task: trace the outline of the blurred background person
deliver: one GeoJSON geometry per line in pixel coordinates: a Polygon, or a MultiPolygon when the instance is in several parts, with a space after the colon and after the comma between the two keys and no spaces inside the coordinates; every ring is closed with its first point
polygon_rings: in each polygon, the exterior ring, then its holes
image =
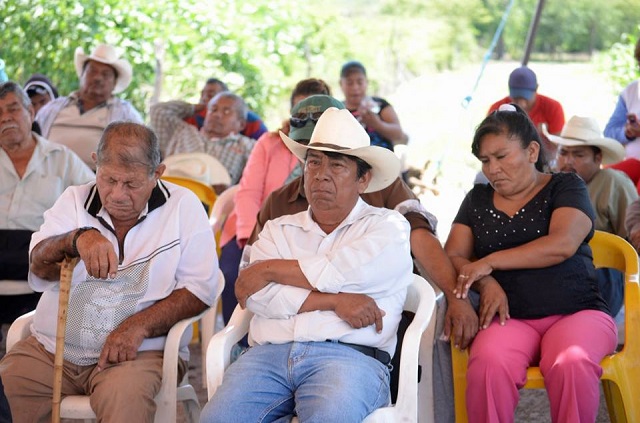
{"type": "Polygon", "coordinates": [[[396,144],[404,144],[408,143],[408,137],[403,131],[396,111],[385,99],[367,95],[368,81],[365,67],[359,61],[349,61],[342,66],[340,76],[340,86],[345,98],[344,102],[346,107],[363,126],[371,138],[371,145],[380,146],[392,150],[396,144]]]}
{"type": "Polygon", "coordinates": [[[510,75],[508,81],[509,95],[491,105],[489,109],[488,114],[496,110],[503,104],[507,104],[512,103],[516,104],[525,111],[536,127],[543,143],[545,154],[550,162],[550,167],[553,168],[553,162],[557,149],[556,145],[549,141],[542,131],[542,125],[546,125],[547,131],[552,134],[559,134],[561,131],[565,122],[564,110],[561,104],[556,100],[538,93],[538,83],[536,74],[527,66],[522,66],[513,70],[510,75]]]}
{"type": "MultiPolygon", "coordinates": [[[[24,89],[31,101],[35,115],[46,104],[59,97],[57,89],[46,75],[35,73],[25,82],[24,89]]],[[[34,119],[32,130],[41,135],[41,130],[39,124],[34,119]]]]}
{"type": "Polygon", "coordinates": [[[99,44],[88,56],[80,46],[75,51],[74,61],[76,73],[79,79],[79,89],[66,96],[60,97],[46,104],[36,115],[36,119],[42,130],[42,135],[52,141],[65,145],[70,148],[90,167],[95,170],[95,164],[90,155],[95,151],[104,128],[113,121],[130,121],[142,124],[142,117],[132,104],[113,95],[123,92],[131,82],[133,74],[131,65],[117,53],[115,47],[105,44],[99,44]]]}
{"type": "MultiPolygon", "coordinates": [[[[613,138],[625,145],[627,157],[631,158],[640,159],[640,123],[638,120],[640,117],[640,80],[635,80],[625,87],[620,94],[615,108],[604,130],[604,135],[608,137],[613,138]]],[[[640,39],[637,40],[634,52],[634,57],[638,66],[640,67],[640,39]]]]}
{"type": "MultiPolygon", "coordinates": [[[[194,113],[190,116],[183,119],[200,130],[203,126],[207,111],[207,105],[214,96],[223,91],[229,91],[227,84],[216,78],[209,78],[201,91],[201,96],[198,104],[194,104],[194,113]]],[[[240,132],[244,136],[257,140],[268,131],[266,126],[258,114],[252,110],[248,110],[245,126],[240,132]]]]}

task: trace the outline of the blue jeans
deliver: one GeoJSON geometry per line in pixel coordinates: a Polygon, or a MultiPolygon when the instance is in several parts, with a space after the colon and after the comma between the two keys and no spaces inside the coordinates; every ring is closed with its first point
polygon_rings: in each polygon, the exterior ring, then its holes
{"type": "Polygon", "coordinates": [[[360,422],[376,409],[388,405],[390,401],[389,386],[389,368],[375,359],[367,356],[347,346],[332,342],[294,342],[285,344],[269,344],[252,347],[227,369],[221,385],[202,411],[200,423],[225,422],[287,422],[295,413],[302,423],[311,422],[327,423],[360,422]]]}

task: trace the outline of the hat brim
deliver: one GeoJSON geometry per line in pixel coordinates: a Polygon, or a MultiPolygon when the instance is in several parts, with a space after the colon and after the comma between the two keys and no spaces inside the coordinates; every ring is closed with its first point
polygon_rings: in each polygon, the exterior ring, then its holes
{"type": "Polygon", "coordinates": [[[510,97],[513,99],[519,98],[523,98],[529,101],[532,99],[535,93],[535,90],[526,89],[520,88],[510,88],[510,97]]]}
{"type": "Polygon", "coordinates": [[[370,146],[352,149],[338,149],[314,144],[304,145],[299,143],[280,131],[280,136],[287,147],[301,162],[305,161],[308,150],[313,150],[338,153],[360,158],[366,162],[371,166],[371,180],[367,188],[364,193],[374,192],[379,191],[387,187],[399,176],[401,168],[400,162],[392,151],[385,148],[374,146],[370,146]]]}
{"type": "Polygon", "coordinates": [[[611,138],[603,137],[593,139],[585,140],[570,138],[566,138],[556,135],[550,134],[544,124],[542,130],[545,136],[552,142],[556,144],[569,147],[580,146],[584,147],[587,146],[599,147],[602,152],[602,163],[607,165],[619,162],[624,159],[626,154],[624,146],[616,140],[611,138]]]}
{"type": "Polygon", "coordinates": [[[74,59],[76,72],[79,79],[82,75],[84,64],[87,60],[93,60],[111,66],[116,70],[117,74],[116,84],[115,85],[112,93],[117,94],[122,92],[130,85],[132,78],[132,69],[130,64],[124,59],[118,59],[114,61],[107,61],[102,58],[85,54],[82,48],[78,47],[75,52],[75,57],[74,59]]]}

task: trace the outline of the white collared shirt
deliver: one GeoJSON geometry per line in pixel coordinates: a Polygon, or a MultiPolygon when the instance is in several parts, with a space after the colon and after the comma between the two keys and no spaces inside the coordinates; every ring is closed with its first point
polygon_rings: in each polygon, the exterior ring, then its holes
{"type": "Polygon", "coordinates": [[[272,259],[297,259],[302,270],[311,285],[321,292],[332,293],[344,292],[365,294],[373,298],[381,309],[385,311],[382,333],[376,333],[375,326],[358,329],[353,328],[331,311],[297,312],[311,291],[305,289],[272,283],[250,297],[246,305],[255,315],[251,322],[249,337],[251,343],[257,344],[335,340],[380,348],[393,355],[396,342],[396,333],[408,287],[413,279],[409,240],[410,228],[405,218],[396,211],[370,206],[360,199],[344,221],[328,235],[312,219],[310,210],[268,221],[251,250],[250,262],[272,259]]]}
{"type": "Polygon", "coordinates": [[[36,145],[23,176],[19,177],[11,160],[4,150],[0,148],[0,229],[15,229],[36,231],[43,222],[43,213],[52,206],[65,189],[69,186],[83,184],[95,179],[94,173],[69,149],[61,145],[51,142],[33,132],[36,141],[36,145]]]}

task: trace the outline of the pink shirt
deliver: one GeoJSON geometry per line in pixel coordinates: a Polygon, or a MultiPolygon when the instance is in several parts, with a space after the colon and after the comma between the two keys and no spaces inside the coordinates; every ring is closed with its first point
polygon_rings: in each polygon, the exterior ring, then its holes
{"type": "Polygon", "coordinates": [[[235,196],[235,203],[234,208],[224,225],[219,243],[222,247],[235,236],[239,239],[248,239],[251,234],[256,223],[257,215],[267,196],[274,190],[283,186],[288,177],[299,162],[297,158],[288,150],[277,132],[267,132],[259,138],[250,155],[239,183],[239,188],[235,196]]]}

